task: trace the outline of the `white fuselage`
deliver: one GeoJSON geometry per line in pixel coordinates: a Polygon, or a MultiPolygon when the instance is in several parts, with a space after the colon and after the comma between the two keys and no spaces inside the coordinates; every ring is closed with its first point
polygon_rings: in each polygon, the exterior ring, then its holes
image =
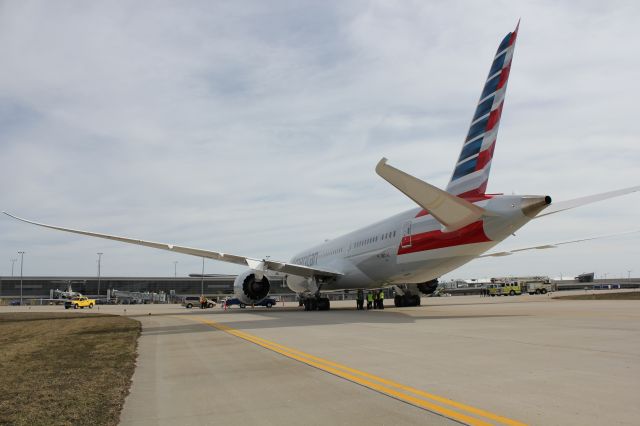
{"type": "MultiPolygon", "coordinates": [[[[530,220],[521,208],[523,200],[531,197],[511,196],[495,196],[475,203],[493,214],[455,232],[443,232],[441,224],[419,208],[412,209],[300,252],[292,258],[291,263],[340,271],[343,275],[334,280],[321,283],[322,290],[356,289],[379,288],[396,284],[422,283],[435,279],[472,260],[502,241],[530,220]]],[[[296,293],[315,293],[318,289],[318,282],[289,274],[286,284],[296,293]]]]}

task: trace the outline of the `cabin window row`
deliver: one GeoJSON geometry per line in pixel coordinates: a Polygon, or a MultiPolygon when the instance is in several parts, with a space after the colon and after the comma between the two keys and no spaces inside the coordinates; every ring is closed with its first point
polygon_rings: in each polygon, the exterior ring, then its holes
{"type": "Polygon", "coordinates": [[[343,252],[343,248],[335,248],[337,249],[330,250],[322,253],[320,256],[323,257],[335,255],[343,252]]]}
{"type": "Polygon", "coordinates": [[[383,240],[395,237],[396,233],[396,231],[390,231],[390,232],[377,236],[371,237],[367,239],[358,241],[354,245],[354,247],[360,247],[376,242],[380,240],[383,240]]]}

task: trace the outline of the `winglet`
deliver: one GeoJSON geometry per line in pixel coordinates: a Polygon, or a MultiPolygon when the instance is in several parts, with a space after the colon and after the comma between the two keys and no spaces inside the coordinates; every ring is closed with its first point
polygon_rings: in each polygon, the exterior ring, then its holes
{"type": "Polygon", "coordinates": [[[375,167],[376,173],[429,212],[439,222],[443,225],[445,231],[450,232],[457,230],[480,219],[486,214],[485,210],[461,198],[446,192],[387,164],[387,158],[382,158],[375,167]]]}

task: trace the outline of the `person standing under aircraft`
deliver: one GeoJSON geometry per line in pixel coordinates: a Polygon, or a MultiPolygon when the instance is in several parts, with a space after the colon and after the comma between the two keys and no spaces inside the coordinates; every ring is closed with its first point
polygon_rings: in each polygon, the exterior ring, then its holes
{"type": "Polygon", "coordinates": [[[369,310],[372,308],[373,302],[373,294],[370,290],[367,294],[367,310],[369,310]]]}
{"type": "Polygon", "coordinates": [[[384,291],[382,290],[380,290],[378,296],[378,309],[384,310],[384,291]]]}
{"type": "Polygon", "coordinates": [[[362,289],[358,289],[357,292],[357,310],[363,310],[364,300],[364,293],[362,289]]]}

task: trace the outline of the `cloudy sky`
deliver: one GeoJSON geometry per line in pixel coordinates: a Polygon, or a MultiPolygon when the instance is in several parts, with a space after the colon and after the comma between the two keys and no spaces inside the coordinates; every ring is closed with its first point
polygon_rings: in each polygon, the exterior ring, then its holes
{"type": "MultiPolygon", "coordinates": [[[[441,188],[446,186],[498,43],[522,19],[488,191],[493,193],[550,194],[556,201],[640,184],[640,130],[637,105],[640,92],[640,5],[634,1],[494,1],[491,7],[472,1],[247,1],[61,2],[7,0],[0,3],[0,209],[41,222],[251,256],[287,259],[301,249],[413,207],[412,202],[376,175],[373,168],[380,158],[441,188]]],[[[0,275],[11,275],[11,259],[24,249],[24,275],[95,275],[97,252],[101,252],[103,276],[172,276],[176,260],[178,276],[201,271],[201,259],[33,227],[2,216],[0,220],[0,275]]],[[[526,274],[573,275],[587,270],[612,276],[640,275],[640,236],[635,235],[498,259],[479,259],[454,272],[446,278],[526,274]]],[[[534,221],[499,247],[511,248],[639,229],[640,195],[636,194],[534,221]]],[[[235,273],[239,267],[207,260],[206,273],[235,273]]]]}

